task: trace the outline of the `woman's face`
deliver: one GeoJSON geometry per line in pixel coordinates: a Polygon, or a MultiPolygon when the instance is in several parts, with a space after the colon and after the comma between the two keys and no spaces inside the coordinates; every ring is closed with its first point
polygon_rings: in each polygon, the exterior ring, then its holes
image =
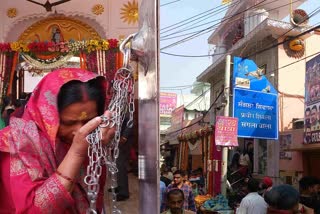
{"type": "Polygon", "coordinates": [[[97,116],[98,116],[97,110],[97,106],[95,101],[83,101],[85,102],[80,102],[74,103],[68,106],[61,111],[60,116],[60,123],[58,131],[58,136],[63,142],[71,144],[73,140],[73,138],[76,132],[86,123],[90,120],[97,116]]]}

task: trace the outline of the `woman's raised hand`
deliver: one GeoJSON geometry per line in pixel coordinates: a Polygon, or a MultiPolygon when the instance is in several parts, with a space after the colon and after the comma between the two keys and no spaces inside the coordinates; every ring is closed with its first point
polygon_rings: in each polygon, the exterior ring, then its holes
{"type": "MultiPolygon", "coordinates": [[[[82,157],[86,157],[87,155],[88,143],[86,139],[89,134],[100,125],[100,129],[102,134],[102,138],[101,140],[104,145],[109,144],[114,136],[116,130],[115,126],[107,125],[103,125],[103,120],[101,116],[97,116],[89,121],[78,130],[73,139],[73,142],[71,148],[73,152],[77,155],[82,157]]],[[[111,118],[111,114],[113,114],[109,111],[105,111],[103,115],[104,117],[111,118]]]]}

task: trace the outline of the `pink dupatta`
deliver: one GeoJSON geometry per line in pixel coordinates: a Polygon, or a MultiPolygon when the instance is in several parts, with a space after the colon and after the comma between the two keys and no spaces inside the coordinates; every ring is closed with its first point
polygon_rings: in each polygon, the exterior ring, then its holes
{"type": "MultiPolygon", "coordinates": [[[[79,80],[85,82],[96,77],[96,74],[84,70],[72,68],[65,69],[60,69],[50,73],[43,78],[33,92],[27,104],[22,118],[12,118],[9,126],[0,131],[0,161],[1,167],[0,182],[0,187],[3,191],[0,194],[0,213],[85,213],[88,203],[85,192],[85,187],[79,178],[79,183],[71,194],[65,190],[54,172],[62,160],[68,150],[68,146],[60,142],[56,137],[59,125],[59,117],[57,107],[57,96],[61,86],[71,80],[79,80]]],[[[101,210],[103,202],[103,194],[104,180],[99,187],[101,187],[97,205],[101,210]]]]}

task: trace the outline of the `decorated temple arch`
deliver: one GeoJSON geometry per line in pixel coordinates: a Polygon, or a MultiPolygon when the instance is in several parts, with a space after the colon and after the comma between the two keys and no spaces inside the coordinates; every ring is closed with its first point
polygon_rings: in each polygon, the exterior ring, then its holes
{"type": "Polygon", "coordinates": [[[19,4],[13,6],[11,1],[3,4],[7,6],[6,12],[7,16],[0,32],[0,94],[1,98],[12,95],[12,99],[18,99],[23,92],[31,92],[33,88],[42,77],[54,69],[61,67],[77,67],[97,72],[98,74],[106,76],[107,80],[111,81],[116,70],[122,66],[122,54],[118,51],[121,40],[138,29],[138,7],[139,1],[133,0],[122,0],[117,2],[109,1],[99,4],[92,2],[89,4],[81,5],[75,1],[70,2],[67,7],[54,7],[51,12],[43,12],[43,8],[36,6],[38,5],[28,4],[29,8],[28,12],[22,10],[19,4]],[[28,81],[28,86],[24,83],[28,81]]]}

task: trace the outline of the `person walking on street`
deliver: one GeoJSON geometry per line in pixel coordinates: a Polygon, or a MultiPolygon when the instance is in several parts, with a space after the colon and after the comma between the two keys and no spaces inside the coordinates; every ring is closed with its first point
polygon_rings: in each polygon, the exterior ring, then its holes
{"type": "MultiPolygon", "coordinates": [[[[168,186],[167,189],[167,194],[173,189],[179,189],[183,191],[184,195],[184,199],[183,208],[186,210],[190,210],[196,212],[196,207],[193,193],[191,187],[184,183],[183,178],[183,173],[179,170],[178,170],[173,173],[174,179],[173,183],[168,186]]],[[[161,212],[162,211],[164,211],[168,208],[165,202],[162,206],[161,212]]]]}
{"type": "Polygon", "coordinates": [[[264,198],[266,202],[267,202],[269,206],[267,210],[267,214],[296,214],[300,213],[309,214],[314,214],[313,209],[312,209],[301,204],[299,204],[299,192],[293,187],[289,185],[285,184],[281,185],[279,185],[271,188],[270,190],[266,192],[264,198]]]}
{"type": "Polygon", "coordinates": [[[184,201],[184,192],[180,189],[172,189],[167,193],[167,197],[166,202],[167,200],[167,206],[170,208],[166,211],[161,213],[162,214],[195,214],[195,212],[189,210],[185,210],[183,207],[184,201]]]}
{"type": "Polygon", "coordinates": [[[314,209],[315,214],[320,214],[320,202],[317,196],[318,190],[318,182],[316,178],[314,177],[309,176],[305,176],[299,180],[300,199],[300,203],[304,205],[313,209],[314,209]]]}
{"type": "Polygon", "coordinates": [[[272,188],[273,182],[271,178],[267,176],[265,176],[262,180],[260,184],[259,185],[259,193],[263,198],[264,196],[264,194],[272,188]]]}
{"type": "Polygon", "coordinates": [[[268,206],[263,197],[261,197],[258,193],[259,187],[259,183],[256,179],[250,178],[248,182],[247,187],[249,192],[242,200],[239,207],[236,212],[236,214],[266,214],[268,206]]]}

